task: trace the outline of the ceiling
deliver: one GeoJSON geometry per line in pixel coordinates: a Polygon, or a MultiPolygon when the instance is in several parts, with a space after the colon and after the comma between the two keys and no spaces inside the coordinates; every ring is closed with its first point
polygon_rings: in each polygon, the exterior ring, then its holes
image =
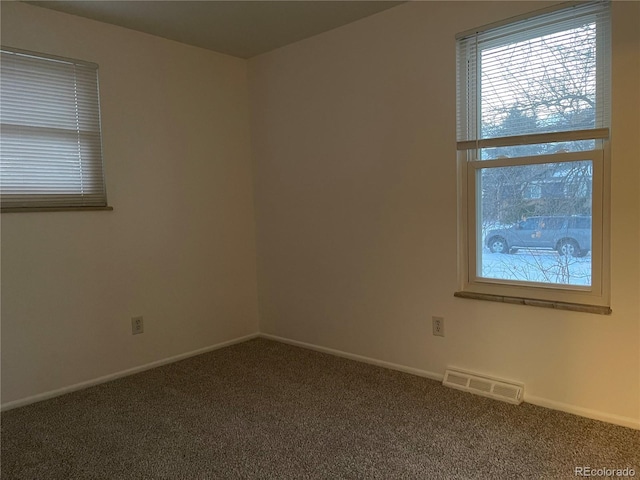
{"type": "Polygon", "coordinates": [[[26,3],[76,15],[124,27],[192,45],[243,58],[248,58],[335,28],[403,3],[402,1],[238,1],[143,1],[139,0],[117,1],[92,0],[88,1],[30,1],[26,3]]]}

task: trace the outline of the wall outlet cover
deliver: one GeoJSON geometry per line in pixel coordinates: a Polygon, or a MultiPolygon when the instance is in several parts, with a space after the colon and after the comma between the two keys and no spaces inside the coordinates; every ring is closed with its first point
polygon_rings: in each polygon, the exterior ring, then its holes
{"type": "Polygon", "coordinates": [[[144,332],[144,328],[143,317],[141,316],[136,316],[138,317],[133,317],[131,318],[132,328],[132,335],[141,334],[144,332]]]}
{"type": "Polygon", "coordinates": [[[432,321],[433,335],[436,336],[440,336],[444,337],[444,317],[438,317],[434,316],[433,318],[432,316],[432,321]]]}

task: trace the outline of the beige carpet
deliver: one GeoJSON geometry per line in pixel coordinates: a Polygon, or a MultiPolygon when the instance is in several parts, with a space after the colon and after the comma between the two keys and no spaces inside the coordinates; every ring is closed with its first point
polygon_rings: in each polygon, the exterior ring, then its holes
{"type": "Polygon", "coordinates": [[[633,468],[640,477],[640,432],[529,405],[514,406],[446,388],[437,382],[270,341],[258,339],[2,414],[2,479],[214,479],[219,478],[312,479],[461,479],[574,478],[575,466],[633,468]]]}

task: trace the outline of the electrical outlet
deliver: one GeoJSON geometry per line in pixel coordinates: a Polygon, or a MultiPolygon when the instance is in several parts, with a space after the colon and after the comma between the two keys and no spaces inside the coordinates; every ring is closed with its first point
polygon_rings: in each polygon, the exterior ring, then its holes
{"type": "Polygon", "coordinates": [[[143,317],[141,316],[136,316],[138,317],[133,317],[131,318],[132,328],[132,335],[141,334],[144,332],[144,328],[143,317]]]}
{"type": "Polygon", "coordinates": [[[433,335],[436,336],[440,336],[444,337],[445,336],[444,331],[444,319],[443,317],[439,317],[433,316],[432,319],[433,335]]]}

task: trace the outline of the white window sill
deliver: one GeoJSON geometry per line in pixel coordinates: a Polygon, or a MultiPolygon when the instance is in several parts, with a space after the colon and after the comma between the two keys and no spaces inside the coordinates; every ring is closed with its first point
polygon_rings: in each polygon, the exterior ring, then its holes
{"type": "Polygon", "coordinates": [[[4,207],[0,209],[1,213],[20,213],[43,212],[55,212],[78,211],[112,211],[114,207],[110,206],[79,206],[77,207],[4,207]]]}
{"type": "Polygon", "coordinates": [[[521,297],[504,296],[469,292],[459,291],[454,293],[455,297],[477,300],[491,301],[504,303],[524,305],[572,311],[605,315],[609,315],[613,312],[609,306],[601,306],[563,302],[539,300],[521,297]]]}

